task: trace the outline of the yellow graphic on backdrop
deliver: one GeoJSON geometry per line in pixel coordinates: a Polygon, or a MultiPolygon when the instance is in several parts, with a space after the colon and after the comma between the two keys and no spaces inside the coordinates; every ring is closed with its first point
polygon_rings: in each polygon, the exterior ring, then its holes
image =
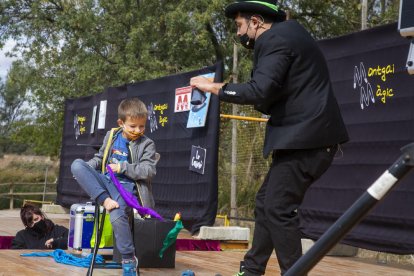
{"type": "Polygon", "coordinates": [[[168,108],[168,104],[156,104],[158,105],[154,105],[154,111],[160,111],[160,114],[163,114],[164,110],[167,110],[168,108]]]}
{"type": "Polygon", "coordinates": [[[394,92],[392,88],[386,86],[386,83],[389,77],[395,74],[395,64],[387,64],[389,65],[381,66],[379,65],[375,67],[370,67],[368,70],[368,77],[379,77],[382,82],[382,84],[378,84],[376,85],[377,87],[376,91],[375,96],[380,99],[383,104],[386,104],[388,99],[394,96],[394,92]]]}
{"type": "Polygon", "coordinates": [[[165,117],[159,116],[159,122],[162,126],[163,128],[167,122],[168,124],[168,117],[165,117]]]}
{"type": "Polygon", "coordinates": [[[86,117],[84,116],[78,116],[78,122],[80,126],[79,129],[79,133],[81,134],[85,133],[86,129],[87,128],[83,125],[84,123],[85,121],[86,123],[86,117]]]}
{"type": "Polygon", "coordinates": [[[386,88],[382,89],[380,85],[377,85],[376,97],[377,97],[381,98],[381,102],[386,103],[386,98],[388,97],[392,97],[394,96],[392,88],[386,88]]]}
{"type": "Polygon", "coordinates": [[[368,77],[375,76],[380,76],[382,81],[384,81],[385,82],[387,78],[387,75],[392,74],[394,74],[395,70],[395,65],[393,64],[385,66],[382,67],[378,65],[376,68],[374,68],[370,67],[368,70],[368,77]]]}

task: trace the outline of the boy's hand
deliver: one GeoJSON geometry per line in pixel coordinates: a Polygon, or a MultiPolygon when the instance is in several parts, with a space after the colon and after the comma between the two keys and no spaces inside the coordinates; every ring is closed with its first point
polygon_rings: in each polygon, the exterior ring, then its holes
{"type": "Polygon", "coordinates": [[[115,201],[109,197],[105,199],[102,205],[104,206],[104,207],[108,212],[112,210],[112,209],[119,208],[119,206],[118,202],[115,201]]]}
{"type": "Polygon", "coordinates": [[[116,164],[109,164],[110,169],[111,168],[113,172],[118,173],[120,172],[120,164],[118,163],[116,164]]]}

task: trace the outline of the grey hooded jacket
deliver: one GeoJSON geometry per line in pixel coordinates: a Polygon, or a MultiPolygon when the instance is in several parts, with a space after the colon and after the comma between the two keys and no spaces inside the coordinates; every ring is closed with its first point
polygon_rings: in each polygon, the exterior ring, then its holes
{"type": "MultiPolygon", "coordinates": [[[[155,143],[150,139],[144,135],[134,141],[130,141],[129,146],[129,158],[128,162],[121,162],[120,172],[136,182],[138,195],[141,205],[146,207],[153,208],[155,204],[152,193],[151,180],[156,174],[156,154],[155,143]]],[[[104,139],[103,144],[100,149],[91,160],[87,161],[90,166],[97,170],[101,170],[103,174],[108,161],[108,156],[112,149],[114,139],[118,133],[122,131],[122,128],[114,128],[108,131],[104,139]]]]}

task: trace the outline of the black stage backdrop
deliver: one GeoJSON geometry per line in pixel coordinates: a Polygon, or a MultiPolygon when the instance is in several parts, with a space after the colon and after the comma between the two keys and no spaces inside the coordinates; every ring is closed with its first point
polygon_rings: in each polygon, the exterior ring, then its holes
{"type": "MultiPolygon", "coordinates": [[[[351,140],[343,146],[343,156],[338,153],[333,165],[322,178],[311,186],[299,211],[302,230],[305,236],[315,239],[319,238],[340,215],[352,205],[359,197],[401,154],[400,148],[405,145],[414,141],[414,75],[409,75],[405,68],[410,42],[399,35],[396,24],[392,24],[328,40],[320,41],[319,44],[327,59],[334,88],[351,140]]],[[[414,172],[410,173],[344,238],[343,243],[372,250],[403,254],[414,254],[414,172]]]]}
{"type": "Polygon", "coordinates": [[[217,209],[217,180],[219,112],[219,102],[217,96],[212,96],[208,108],[208,113],[205,127],[195,128],[187,128],[187,122],[190,112],[174,112],[175,102],[175,89],[183,87],[188,87],[190,78],[202,74],[215,73],[215,81],[222,81],[222,62],[210,67],[182,74],[116,87],[107,88],[105,92],[93,96],[66,100],[65,105],[65,119],[62,144],[60,172],[57,190],[57,202],[61,205],[67,207],[75,203],[82,203],[90,200],[73,178],[69,168],[74,159],[80,158],[88,161],[99,148],[107,131],[111,128],[117,126],[117,107],[123,99],[131,97],[138,97],[148,106],[151,114],[146,127],[146,135],[154,141],[161,158],[157,166],[157,176],[151,181],[156,204],[155,210],[165,218],[172,219],[176,212],[181,212],[184,225],[194,234],[202,225],[213,225],[217,209]],[[204,174],[189,170],[193,145],[199,149],[198,157],[205,157],[204,174]],[[100,119],[100,110],[105,104],[105,100],[107,105],[105,120],[100,119]],[[94,106],[96,106],[96,118],[94,123],[93,114],[94,106]]]}

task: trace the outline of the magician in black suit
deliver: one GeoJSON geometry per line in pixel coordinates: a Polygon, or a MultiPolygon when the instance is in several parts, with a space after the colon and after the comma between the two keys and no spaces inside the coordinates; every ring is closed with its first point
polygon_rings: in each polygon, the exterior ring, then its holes
{"type": "Polygon", "coordinates": [[[255,219],[255,228],[252,246],[244,258],[244,267],[239,275],[261,275],[265,273],[266,265],[274,249],[275,250],[282,275],[302,256],[301,236],[297,211],[302,202],[307,188],[329,168],[339,145],[347,141],[348,136],[332,87],[326,62],[322,53],[317,44],[308,32],[295,20],[286,20],[286,14],[279,7],[276,1],[267,1],[238,1],[225,7],[225,15],[235,20],[238,36],[242,45],[254,51],[254,64],[251,80],[245,83],[236,84],[228,83],[214,83],[202,77],[191,78],[190,84],[202,91],[217,94],[222,101],[233,103],[254,105],[255,109],[270,116],[267,125],[263,151],[264,157],[272,153],[273,161],[266,177],[256,196],[255,219]]]}

